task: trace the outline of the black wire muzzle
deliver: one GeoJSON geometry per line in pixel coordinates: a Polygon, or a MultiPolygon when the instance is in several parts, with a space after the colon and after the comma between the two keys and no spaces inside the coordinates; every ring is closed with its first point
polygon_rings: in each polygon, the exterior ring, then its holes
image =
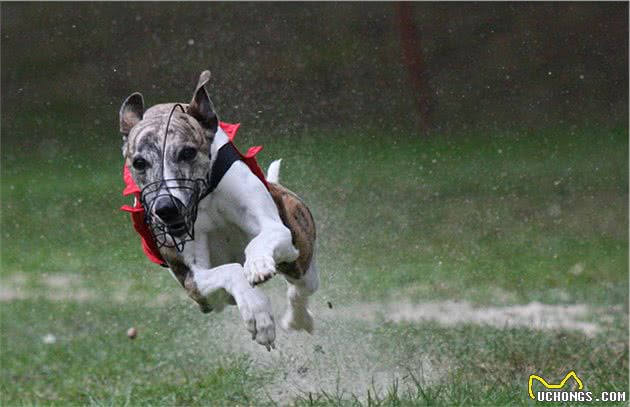
{"type": "Polygon", "coordinates": [[[173,113],[179,107],[184,114],[185,110],[181,104],[175,104],[169,114],[164,137],[162,152],[162,179],[148,184],[141,191],[141,203],[145,211],[145,221],[148,225],[158,249],[163,247],[174,248],[179,252],[183,251],[186,242],[194,240],[194,226],[197,216],[199,202],[209,193],[208,182],[204,179],[176,178],[164,179],[166,142],[173,113]],[[171,212],[169,216],[159,214],[165,203],[171,212]],[[188,199],[185,205],[177,196],[188,199]]]}

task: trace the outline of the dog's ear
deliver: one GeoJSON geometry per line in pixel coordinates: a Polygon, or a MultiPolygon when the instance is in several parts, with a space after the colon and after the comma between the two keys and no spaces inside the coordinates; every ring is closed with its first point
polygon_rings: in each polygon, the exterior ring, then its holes
{"type": "Polygon", "coordinates": [[[206,129],[211,130],[214,134],[218,127],[218,119],[212,102],[204,86],[210,81],[211,75],[210,71],[205,70],[201,74],[191,101],[188,107],[187,112],[197,120],[206,129]]]}
{"type": "Polygon", "coordinates": [[[136,91],[130,95],[123,103],[120,109],[119,115],[120,123],[120,130],[123,140],[123,144],[126,144],[128,136],[130,131],[138,122],[142,120],[144,112],[144,103],[142,95],[136,91]]]}

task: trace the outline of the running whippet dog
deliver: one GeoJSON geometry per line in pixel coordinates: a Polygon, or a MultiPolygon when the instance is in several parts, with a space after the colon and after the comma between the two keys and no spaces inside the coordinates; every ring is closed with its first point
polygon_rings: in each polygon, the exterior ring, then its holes
{"type": "Polygon", "coordinates": [[[281,322],[284,329],[313,331],[313,319],[307,307],[308,297],[317,290],[319,281],[315,258],[315,226],[309,209],[295,194],[278,184],[280,160],[274,161],[269,167],[267,181],[235,148],[218,118],[205,87],[210,78],[210,71],[203,71],[189,104],[164,103],[145,109],[142,94],[134,93],[125,100],[120,109],[120,129],[122,136],[126,175],[131,176],[127,186],[135,184],[138,199],[131,211],[141,211],[143,224],[136,226],[150,231],[146,244],[171,272],[204,312],[219,311],[227,304],[237,305],[246,326],[256,341],[269,349],[274,346],[275,326],[269,299],[257,285],[266,281],[279,271],[288,282],[288,306],[281,322]]]}

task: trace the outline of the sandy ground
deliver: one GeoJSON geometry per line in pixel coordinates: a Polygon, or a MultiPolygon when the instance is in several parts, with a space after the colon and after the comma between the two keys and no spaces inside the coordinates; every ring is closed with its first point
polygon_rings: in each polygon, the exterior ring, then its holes
{"type": "MultiPolygon", "coordinates": [[[[440,301],[416,303],[402,300],[393,302],[379,303],[360,303],[338,307],[331,313],[324,307],[316,310],[318,314],[334,314],[335,318],[369,321],[384,321],[418,323],[433,321],[445,326],[452,326],[460,324],[471,324],[486,325],[498,328],[517,327],[528,327],[534,329],[559,329],[580,331],[588,335],[595,335],[601,327],[598,323],[592,321],[593,314],[598,314],[598,321],[609,322],[613,318],[600,315],[608,311],[619,312],[621,308],[608,310],[596,309],[585,304],[555,305],[532,302],[526,304],[486,307],[477,307],[466,301],[440,301]]],[[[26,274],[16,274],[0,281],[0,302],[38,298],[56,301],[75,301],[82,302],[102,300],[102,294],[85,286],[82,276],[75,274],[57,274],[44,274],[39,278],[35,287],[28,281],[26,274]]],[[[121,285],[107,300],[122,303],[134,298],[129,285],[121,285]]],[[[173,291],[166,292],[152,299],[150,305],[163,304],[181,298],[174,292],[175,286],[173,291]]]]}
{"type": "Polygon", "coordinates": [[[419,323],[433,321],[445,326],[454,326],[460,324],[472,324],[492,326],[496,328],[527,327],[532,329],[569,330],[577,330],[589,335],[595,335],[600,329],[599,323],[588,322],[592,317],[594,312],[601,311],[584,304],[558,305],[543,304],[535,301],[527,304],[496,307],[477,307],[466,301],[449,301],[414,303],[404,301],[381,304],[366,303],[353,305],[339,312],[347,313],[361,319],[370,320],[381,318],[394,322],[400,322],[419,323]]]}

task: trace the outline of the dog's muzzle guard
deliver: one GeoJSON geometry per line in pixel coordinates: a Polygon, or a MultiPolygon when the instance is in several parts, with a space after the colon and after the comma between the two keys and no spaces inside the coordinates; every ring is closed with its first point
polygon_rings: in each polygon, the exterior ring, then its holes
{"type": "Polygon", "coordinates": [[[170,179],[164,179],[164,168],[166,164],[165,155],[168,132],[173,114],[178,107],[185,114],[185,110],[181,104],[175,104],[169,114],[164,135],[162,153],[163,157],[162,170],[162,179],[148,184],[141,191],[140,200],[145,212],[145,221],[148,225],[158,249],[163,247],[174,248],[179,252],[183,251],[185,243],[194,239],[194,226],[197,216],[198,204],[209,192],[208,184],[205,179],[174,178],[170,179]],[[187,204],[184,204],[177,196],[188,196],[187,204]],[[156,206],[163,204],[165,200],[167,205],[162,208],[156,206]],[[162,214],[160,214],[161,209],[165,209],[162,214]],[[175,191],[180,192],[174,195],[175,191]]]}
{"type": "Polygon", "coordinates": [[[197,216],[198,204],[208,193],[207,181],[200,179],[163,179],[146,185],[141,192],[141,203],[145,211],[145,221],[149,227],[158,248],[174,248],[181,253],[186,242],[194,239],[194,226],[197,216]],[[167,216],[160,213],[161,208],[156,205],[167,202],[167,208],[174,213],[167,216]],[[189,197],[185,205],[177,196],[177,195],[189,197]]]}

